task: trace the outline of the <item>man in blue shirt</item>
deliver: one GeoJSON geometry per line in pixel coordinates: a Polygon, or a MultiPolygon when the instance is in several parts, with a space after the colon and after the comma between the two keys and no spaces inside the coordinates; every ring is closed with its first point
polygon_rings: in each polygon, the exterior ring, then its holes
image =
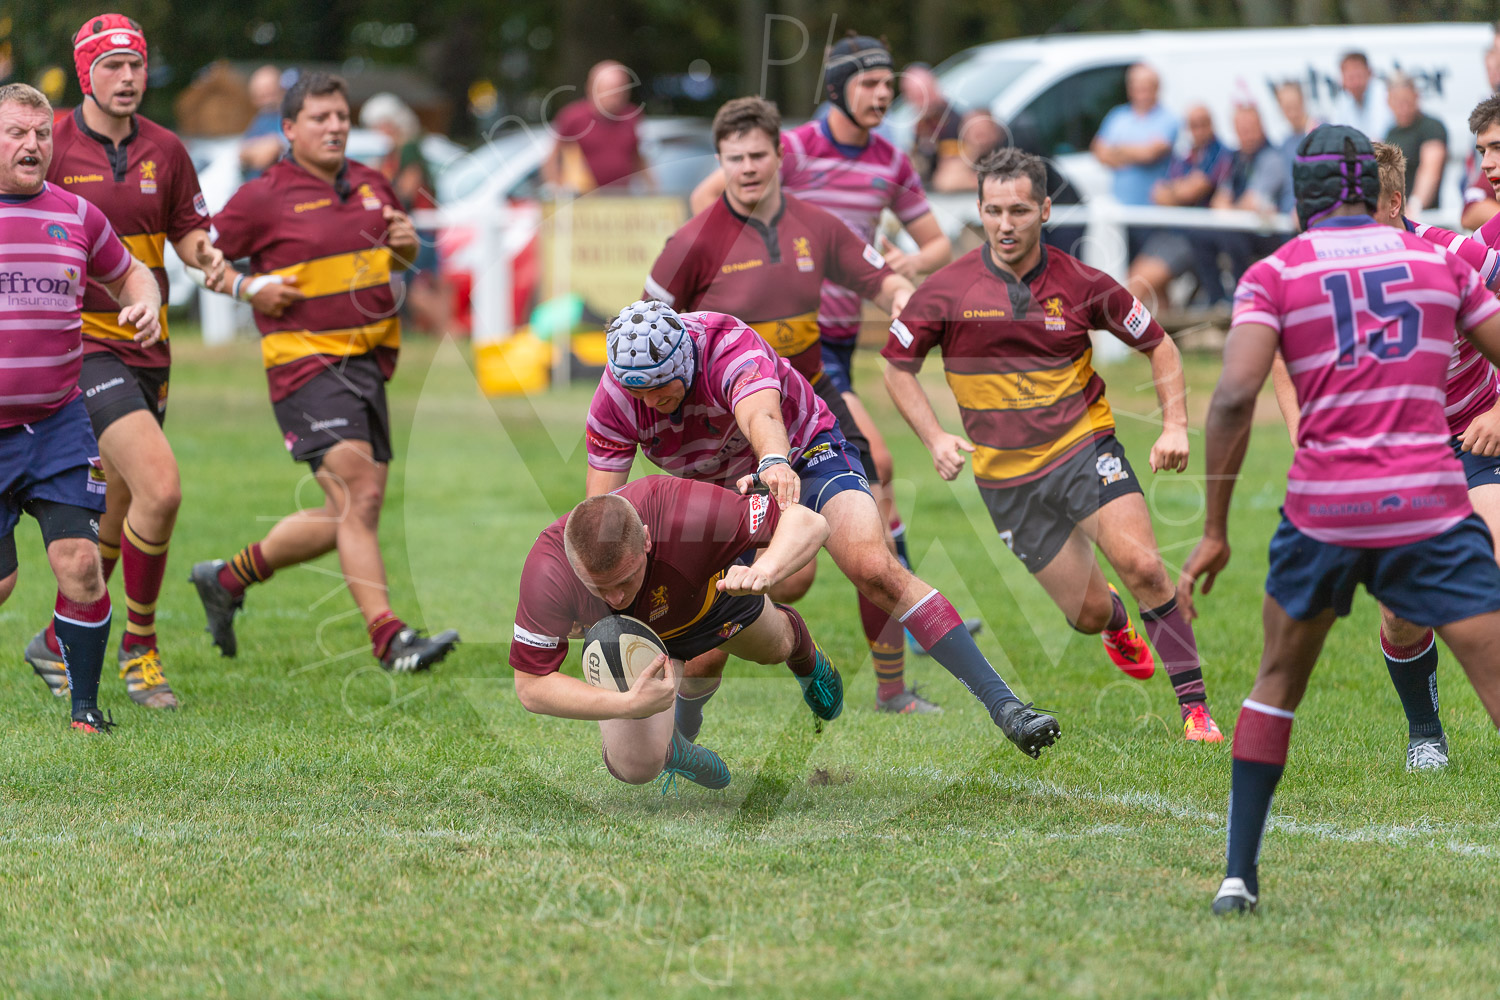
{"type": "Polygon", "coordinates": [[[1126,90],[1129,103],[1112,109],[1106,116],[1090,148],[1101,163],[1114,172],[1113,191],[1117,200],[1126,205],[1152,205],[1151,192],[1154,184],[1166,177],[1171,151],[1178,134],[1177,119],[1158,103],[1160,83],[1158,74],[1145,64],[1135,64],[1126,73],[1126,90]]]}

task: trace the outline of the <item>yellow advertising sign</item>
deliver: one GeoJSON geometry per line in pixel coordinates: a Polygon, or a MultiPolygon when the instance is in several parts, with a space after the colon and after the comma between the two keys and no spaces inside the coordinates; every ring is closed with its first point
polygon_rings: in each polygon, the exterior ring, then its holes
{"type": "Polygon", "coordinates": [[[646,278],[668,237],[688,219],[687,205],[674,197],[622,197],[595,193],[569,202],[547,206],[543,228],[541,297],[545,299],[572,292],[581,296],[593,311],[608,318],[641,296],[646,278]]]}

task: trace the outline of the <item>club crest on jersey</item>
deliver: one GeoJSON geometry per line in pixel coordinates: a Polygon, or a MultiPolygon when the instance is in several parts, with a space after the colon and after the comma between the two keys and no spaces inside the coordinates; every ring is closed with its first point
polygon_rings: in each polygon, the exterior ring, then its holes
{"type": "Polygon", "coordinates": [[[140,166],[140,193],[145,194],[157,194],[156,166],[153,160],[144,160],[140,166]]]}
{"type": "Polygon", "coordinates": [[[795,262],[799,272],[807,273],[813,271],[815,265],[812,257],[809,238],[805,237],[796,237],[793,242],[793,246],[795,257],[795,262]]]}
{"type": "Polygon", "coordinates": [[[58,243],[67,243],[69,239],[69,232],[64,226],[58,223],[50,223],[45,228],[46,237],[58,243]]]}
{"type": "Polygon", "coordinates": [[[367,210],[374,211],[379,210],[382,204],[379,199],[374,193],[369,184],[365,183],[360,185],[357,192],[361,196],[363,208],[367,210]]]}
{"type": "Polygon", "coordinates": [[[1108,485],[1130,478],[1130,473],[1125,470],[1121,458],[1110,453],[1106,453],[1099,456],[1096,463],[1096,469],[1102,480],[1103,484],[1108,485]]]}
{"type": "Polygon", "coordinates": [[[718,636],[722,639],[729,639],[739,632],[745,626],[738,622],[730,621],[723,624],[718,632],[718,636]]]}
{"type": "Polygon", "coordinates": [[[1050,332],[1063,332],[1066,328],[1066,322],[1063,311],[1064,307],[1061,298],[1056,295],[1043,302],[1044,321],[1046,330],[1050,332]]]}
{"type": "Polygon", "coordinates": [[[663,584],[650,593],[652,606],[649,619],[652,623],[667,614],[669,610],[668,597],[668,588],[663,584]]]}

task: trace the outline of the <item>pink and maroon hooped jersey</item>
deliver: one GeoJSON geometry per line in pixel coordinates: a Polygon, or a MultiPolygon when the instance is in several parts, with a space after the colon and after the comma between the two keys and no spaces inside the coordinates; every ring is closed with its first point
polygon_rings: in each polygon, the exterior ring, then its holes
{"type": "Polygon", "coordinates": [[[677,413],[668,417],[631,396],[608,370],[601,378],[586,421],[586,442],[589,466],[604,471],[630,471],[638,446],[656,466],[675,476],[729,485],[756,470],[757,457],[735,421],[734,407],[752,394],[770,389],[781,393],[781,410],[791,446],[790,460],[794,462],[819,434],[834,427],[834,417],[809,384],[750,327],[733,316],[709,311],[680,314],[697,354],[697,377],[677,413]]]}
{"type": "MultiPolygon", "coordinates": [[[[1500,381],[1494,368],[1462,333],[1455,333],[1455,353],[1449,362],[1446,413],[1451,433],[1460,437],[1476,417],[1492,409],[1500,395],[1500,381]]],[[[1500,215],[1480,229],[1477,237],[1467,237],[1439,227],[1405,221],[1409,230],[1456,255],[1476,269],[1485,285],[1493,291],[1500,291],[1500,251],[1492,246],[1500,236],[1500,215]]]]}
{"type": "MultiPolygon", "coordinates": [[[[782,133],[783,158],[780,176],[784,189],[837,217],[865,243],[873,245],[882,210],[889,208],[903,226],[931,211],[922,183],[907,154],[879,135],[872,133],[865,147],[854,149],[833,141],[825,120],[814,120],[782,133]]],[[[861,313],[861,295],[842,286],[826,280],[822,288],[818,321],[824,338],[836,342],[856,339],[861,313]]]]}
{"type": "Polygon", "coordinates": [[[83,298],[89,277],[105,286],[120,279],[130,268],[132,258],[101,211],[86,200],[49,182],[35,196],[0,196],[0,427],[12,427],[44,420],[80,395],[77,384],[83,351],[81,330],[83,298]]]}
{"type": "Polygon", "coordinates": [[[1467,330],[1500,312],[1500,304],[1470,265],[1410,233],[1377,224],[1368,215],[1325,219],[1246,271],[1236,291],[1233,324],[1264,324],[1279,332],[1281,351],[1295,386],[1301,412],[1296,455],[1289,474],[1285,516],[1304,534],[1323,542],[1354,547],[1383,548],[1418,542],[1447,530],[1471,513],[1464,471],[1449,449],[1450,432],[1445,414],[1446,386],[1455,328],[1467,330]]]}

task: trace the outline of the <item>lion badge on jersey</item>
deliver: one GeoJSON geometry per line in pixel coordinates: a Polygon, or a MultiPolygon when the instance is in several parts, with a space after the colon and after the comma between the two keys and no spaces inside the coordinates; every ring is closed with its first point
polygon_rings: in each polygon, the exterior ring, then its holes
{"type": "Polygon", "coordinates": [[[793,246],[795,257],[795,262],[799,272],[807,273],[813,271],[815,266],[811,251],[809,238],[800,235],[793,240],[793,246]]]}
{"type": "Polygon", "coordinates": [[[377,211],[381,209],[382,205],[380,199],[376,196],[368,183],[359,185],[358,192],[362,199],[362,204],[364,209],[372,211],[377,211]]]}
{"type": "Polygon", "coordinates": [[[667,614],[669,610],[668,597],[668,588],[663,584],[650,593],[652,605],[649,619],[652,623],[667,614]]]}
{"type": "Polygon", "coordinates": [[[1100,476],[1105,486],[1130,478],[1130,473],[1125,470],[1121,458],[1110,453],[1106,453],[1099,456],[1096,463],[1096,470],[1100,476]]]}
{"type": "Polygon", "coordinates": [[[1050,332],[1066,332],[1066,321],[1063,303],[1059,296],[1053,296],[1043,303],[1045,329],[1050,332]]]}
{"type": "Polygon", "coordinates": [[[140,190],[141,194],[153,195],[157,193],[156,167],[154,160],[144,160],[140,166],[140,190]]]}

